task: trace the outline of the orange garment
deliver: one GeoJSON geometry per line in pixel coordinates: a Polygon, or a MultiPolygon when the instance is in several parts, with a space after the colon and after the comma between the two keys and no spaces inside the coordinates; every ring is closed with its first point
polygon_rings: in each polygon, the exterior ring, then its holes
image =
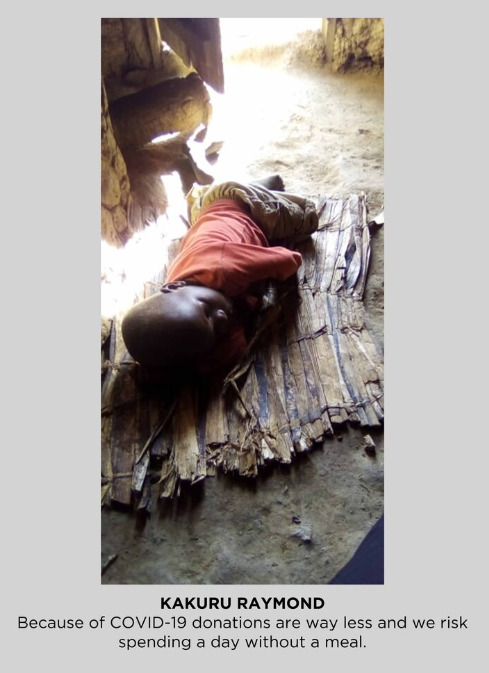
{"type": "Polygon", "coordinates": [[[294,274],[301,264],[302,260],[300,253],[278,246],[270,247],[265,235],[237,201],[224,199],[212,203],[203,210],[199,218],[183,239],[178,255],[168,269],[167,282],[182,280],[192,281],[223,292],[228,298],[244,294],[251,284],[257,281],[268,279],[284,280],[294,274]]]}
{"type": "MultiPolygon", "coordinates": [[[[213,202],[203,210],[196,222],[183,239],[178,255],[168,269],[166,282],[186,281],[200,284],[219,291],[231,298],[245,295],[253,283],[268,279],[285,280],[294,274],[303,262],[300,253],[280,246],[270,246],[265,235],[239,202],[227,198],[213,202]]],[[[206,361],[211,368],[219,363],[227,365],[241,357],[246,345],[243,325],[236,321],[224,343],[218,344],[213,363],[207,356],[206,361]]]]}

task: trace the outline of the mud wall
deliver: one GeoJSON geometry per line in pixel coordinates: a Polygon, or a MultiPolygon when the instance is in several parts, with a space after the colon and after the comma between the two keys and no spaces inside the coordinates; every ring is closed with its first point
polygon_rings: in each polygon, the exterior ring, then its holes
{"type": "Polygon", "coordinates": [[[331,64],[331,70],[341,72],[347,70],[359,70],[364,68],[383,67],[384,61],[384,18],[332,18],[323,20],[322,29],[325,41],[327,61],[331,64]]]}
{"type": "Polygon", "coordinates": [[[116,246],[122,246],[130,237],[132,232],[129,223],[128,212],[130,200],[130,184],[125,161],[115,139],[112,125],[108,109],[108,102],[105,87],[102,82],[101,99],[101,193],[102,208],[101,215],[101,233],[104,240],[116,246]]]}
{"type": "Polygon", "coordinates": [[[101,29],[102,61],[102,74],[106,88],[109,104],[122,97],[174,77],[183,77],[191,72],[192,68],[186,66],[180,58],[170,49],[162,49],[161,37],[156,19],[112,19],[102,19],[101,29]]]}
{"type": "Polygon", "coordinates": [[[212,114],[208,93],[200,76],[183,62],[180,57],[162,42],[160,28],[163,20],[149,19],[102,19],[101,28],[102,64],[102,129],[101,136],[102,216],[101,235],[105,241],[118,247],[123,246],[135,232],[154,221],[167,209],[167,197],[159,175],[179,171],[184,185],[203,179],[194,173],[197,168],[186,141],[202,123],[206,127],[212,114]],[[176,132],[182,135],[172,143],[161,143],[156,147],[151,147],[151,139],[176,132]]]}

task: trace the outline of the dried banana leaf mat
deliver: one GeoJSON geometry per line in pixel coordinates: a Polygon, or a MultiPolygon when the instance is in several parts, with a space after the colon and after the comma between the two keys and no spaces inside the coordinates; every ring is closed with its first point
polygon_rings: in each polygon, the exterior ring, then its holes
{"type": "MultiPolygon", "coordinates": [[[[271,285],[269,308],[264,311],[249,353],[225,380],[188,385],[156,395],[143,392],[134,375],[135,366],[124,346],[120,329],[120,315],[114,318],[106,350],[108,354],[102,381],[102,504],[117,504],[149,511],[155,482],[159,484],[159,498],[172,498],[179,495],[183,483],[193,484],[218,470],[256,478],[261,466],[271,462],[290,463],[298,453],[309,451],[335,432],[333,427],[347,423],[368,427],[380,427],[383,423],[383,358],[366,325],[363,298],[370,257],[370,235],[365,194],[341,199],[325,198],[318,203],[320,222],[318,232],[298,247],[304,258],[295,281],[271,285]]],[[[148,284],[142,296],[152,294],[164,281],[165,268],[148,284]]]]}

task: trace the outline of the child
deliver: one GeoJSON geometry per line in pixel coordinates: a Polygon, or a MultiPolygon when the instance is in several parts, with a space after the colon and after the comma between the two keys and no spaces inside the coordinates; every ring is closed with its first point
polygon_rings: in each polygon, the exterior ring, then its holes
{"type": "Polygon", "coordinates": [[[166,282],[160,292],[134,305],[125,316],[122,323],[122,334],[128,351],[143,368],[159,370],[190,362],[203,374],[228,369],[236,363],[243,354],[247,346],[244,325],[244,315],[258,304],[257,290],[259,283],[269,279],[284,280],[294,275],[302,262],[301,253],[284,247],[281,243],[291,244],[307,237],[317,229],[318,217],[313,201],[282,192],[283,184],[278,175],[246,185],[232,182],[193,189],[188,197],[191,228],[184,238],[177,256],[168,269],[166,282]]]}

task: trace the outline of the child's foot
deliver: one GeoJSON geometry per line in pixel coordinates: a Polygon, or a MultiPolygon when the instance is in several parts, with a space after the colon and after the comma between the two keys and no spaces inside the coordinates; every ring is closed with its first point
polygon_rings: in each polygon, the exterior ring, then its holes
{"type": "Polygon", "coordinates": [[[283,181],[279,174],[268,176],[264,178],[252,181],[251,184],[255,184],[263,186],[268,189],[275,191],[284,191],[285,189],[283,181]]]}

